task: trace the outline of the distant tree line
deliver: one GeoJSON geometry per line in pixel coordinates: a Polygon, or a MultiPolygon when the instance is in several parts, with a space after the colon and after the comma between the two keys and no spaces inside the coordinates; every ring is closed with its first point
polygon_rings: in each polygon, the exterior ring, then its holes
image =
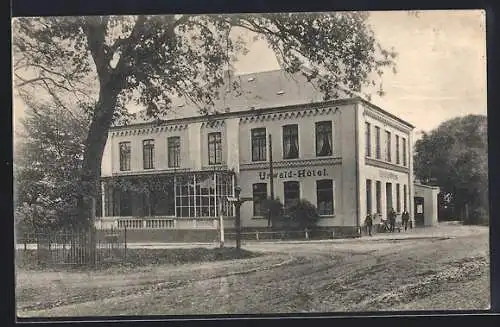
{"type": "Polygon", "coordinates": [[[429,133],[425,133],[415,144],[414,167],[415,176],[424,184],[429,185],[439,186],[441,190],[439,197],[440,209],[441,214],[448,216],[443,218],[460,220],[467,224],[489,224],[488,177],[488,154],[487,131],[487,117],[482,115],[468,115],[468,116],[451,119],[445,122],[429,133]]]}

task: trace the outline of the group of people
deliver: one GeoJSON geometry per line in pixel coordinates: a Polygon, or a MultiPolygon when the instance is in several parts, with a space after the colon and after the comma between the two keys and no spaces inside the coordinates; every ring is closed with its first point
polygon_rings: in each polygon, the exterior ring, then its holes
{"type": "MultiPolygon", "coordinates": [[[[396,220],[397,214],[393,208],[392,207],[388,214],[389,232],[394,232],[396,223],[396,220]]],[[[369,213],[365,219],[365,224],[367,228],[369,236],[372,236],[372,231],[374,216],[379,214],[373,214],[373,215],[369,213]]],[[[410,219],[409,214],[407,210],[404,210],[401,215],[402,221],[403,226],[405,231],[407,230],[409,221],[410,219]]]]}

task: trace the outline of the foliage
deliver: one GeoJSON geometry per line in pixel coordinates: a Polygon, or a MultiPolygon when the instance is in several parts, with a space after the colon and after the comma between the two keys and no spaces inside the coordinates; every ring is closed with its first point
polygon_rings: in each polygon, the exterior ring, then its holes
{"type": "Polygon", "coordinates": [[[272,217],[272,225],[274,229],[281,230],[285,229],[290,230],[300,229],[298,230],[310,229],[314,228],[320,217],[315,206],[308,201],[304,199],[299,200],[297,203],[285,210],[283,205],[279,199],[275,199],[273,200],[269,199],[265,201],[265,208],[272,208],[273,212],[272,217]]]}
{"type": "Polygon", "coordinates": [[[269,198],[265,200],[264,200],[262,204],[262,210],[265,214],[269,214],[271,219],[272,226],[279,226],[279,225],[283,220],[284,209],[283,205],[279,199],[273,199],[269,198]]]}
{"type": "Polygon", "coordinates": [[[455,118],[445,122],[429,134],[425,133],[421,139],[417,141],[415,147],[414,170],[416,177],[426,184],[439,186],[444,194],[450,195],[449,205],[453,208],[455,217],[460,217],[465,220],[469,219],[468,223],[476,223],[488,216],[488,188],[487,147],[487,117],[480,115],[469,115],[464,117],[455,118]],[[466,214],[466,204],[469,208],[466,214]]]}
{"type": "Polygon", "coordinates": [[[14,177],[15,181],[15,195],[16,221],[22,224],[24,228],[38,230],[44,226],[49,226],[70,223],[70,218],[73,214],[74,202],[77,195],[75,185],[78,181],[83,155],[82,145],[86,135],[87,121],[83,112],[77,110],[69,111],[50,104],[37,105],[32,103],[21,122],[22,128],[17,133],[14,157],[15,161],[14,177]]]}
{"type": "Polygon", "coordinates": [[[231,30],[247,30],[266,40],[285,70],[290,73],[298,72],[302,62],[307,61],[313,68],[308,78],[316,82],[326,99],[336,98],[336,90],[342,87],[355,92],[362,91],[363,86],[375,86],[381,82],[374,74],[382,75],[384,67],[395,68],[394,61],[396,54],[379,46],[367,21],[367,13],[351,12],[347,13],[279,13],[248,15],[193,15],[131,16],[55,17],[18,18],[13,21],[13,63],[15,84],[18,91],[25,99],[45,91],[59,106],[67,106],[67,99],[73,99],[79,107],[87,108],[91,120],[84,143],[78,206],[81,220],[88,218],[89,206],[88,198],[96,195],[102,157],[109,127],[120,117],[127,121],[127,105],[134,102],[145,107],[149,116],[160,118],[169,110],[173,97],[183,97],[199,105],[201,113],[209,111],[224,81],[223,69],[241,53],[246,51],[246,46],[241,37],[232,37],[231,30]]]}
{"type": "Polygon", "coordinates": [[[14,217],[15,215],[15,224],[18,235],[23,235],[27,233],[34,233],[38,232],[43,231],[54,226],[57,218],[55,212],[48,207],[37,204],[33,204],[29,205],[26,203],[24,203],[15,208],[14,217]]]}
{"type": "Polygon", "coordinates": [[[488,226],[489,224],[489,211],[487,207],[477,206],[476,206],[468,213],[469,217],[468,221],[464,221],[465,224],[476,224],[488,226]]]}
{"type": "Polygon", "coordinates": [[[300,229],[310,229],[314,227],[319,219],[320,218],[316,208],[313,204],[303,198],[294,205],[287,209],[287,214],[291,222],[292,226],[296,227],[300,229]]]}

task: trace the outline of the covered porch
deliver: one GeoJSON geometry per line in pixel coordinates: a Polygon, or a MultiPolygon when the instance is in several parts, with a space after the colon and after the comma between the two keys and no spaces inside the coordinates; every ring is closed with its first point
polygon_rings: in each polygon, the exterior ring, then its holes
{"type": "Polygon", "coordinates": [[[103,178],[101,182],[102,202],[102,217],[96,220],[96,228],[101,229],[114,228],[143,229],[217,229],[221,215],[227,219],[232,219],[234,215],[233,204],[227,201],[227,197],[234,197],[234,172],[225,170],[223,171],[206,171],[166,173],[154,173],[141,175],[117,176],[103,178]]]}

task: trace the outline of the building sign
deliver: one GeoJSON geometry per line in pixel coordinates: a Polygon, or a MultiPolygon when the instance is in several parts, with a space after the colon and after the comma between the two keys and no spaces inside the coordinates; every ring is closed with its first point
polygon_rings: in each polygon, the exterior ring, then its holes
{"type": "Polygon", "coordinates": [[[398,180],[399,178],[397,174],[389,172],[387,172],[380,170],[379,173],[380,177],[386,179],[394,180],[398,180]]]}
{"type": "MultiPolygon", "coordinates": [[[[327,169],[323,168],[324,169],[302,169],[285,171],[277,173],[274,173],[274,178],[293,178],[316,177],[321,177],[328,176],[327,169]]],[[[264,180],[269,179],[270,176],[268,171],[259,172],[259,179],[264,180]]]]}

